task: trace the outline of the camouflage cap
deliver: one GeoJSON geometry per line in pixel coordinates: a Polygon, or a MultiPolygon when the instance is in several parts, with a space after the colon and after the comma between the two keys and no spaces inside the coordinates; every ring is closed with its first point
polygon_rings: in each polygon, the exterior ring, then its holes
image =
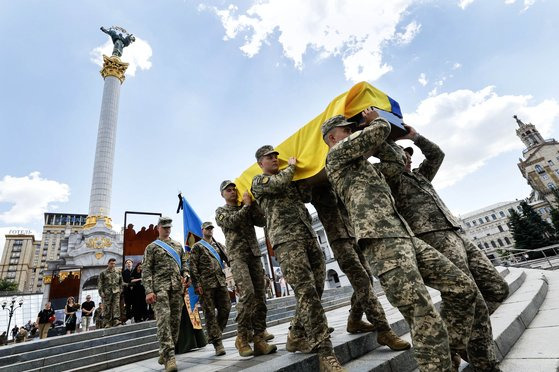
{"type": "Polygon", "coordinates": [[[160,217],[158,221],[158,225],[159,225],[162,227],[172,227],[172,219],[169,217],[160,217]]]}
{"type": "Polygon", "coordinates": [[[334,128],[336,127],[340,127],[354,124],[354,123],[347,121],[345,117],[342,115],[337,115],[332,117],[323,123],[321,127],[323,138],[334,128]]]}
{"type": "Polygon", "coordinates": [[[224,180],[220,185],[220,192],[223,192],[228,186],[233,185],[235,188],[236,186],[236,185],[233,181],[229,180],[224,180]]]}
{"type": "Polygon", "coordinates": [[[407,153],[411,156],[413,155],[414,151],[412,147],[407,147],[402,150],[407,153]]]}
{"type": "Polygon", "coordinates": [[[214,228],[214,225],[210,222],[203,222],[201,227],[202,229],[206,229],[212,227],[210,228],[214,228]]]}
{"type": "Polygon", "coordinates": [[[275,153],[277,155],[279,155],[279,152],[274,149],[273,146],[269,145],[264,145],[257,150],[255,154],[256,160],[259,161],[263,156],[275,153]]]}

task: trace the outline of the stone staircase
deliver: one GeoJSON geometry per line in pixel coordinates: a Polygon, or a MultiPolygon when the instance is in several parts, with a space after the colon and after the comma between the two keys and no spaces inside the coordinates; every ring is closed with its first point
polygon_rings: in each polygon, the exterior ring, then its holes
{"type": "MultiPolygon", "coordinates": [[[[104,329],[87,332],[12,345],[0,348],[0,371],[8,371],[12,372],[23,371],[98,371],[147,359],[157,357],[159,345],[156,336],[156,326],[154,321],[150,321],[116,328],[104,329]]],[[[290,321],[295,311],[295,300],[293,296],[271,299],[267,301],[268,310],[267,319],[268,325],[272,326],[290,321]]],[[[350,287],[342,287],[325,291],[322,300],[325,309],[330,310],[349,305],[350,299],[354,289],[350,287]]],[[[229,317],[228,325],[224,331],[224,338],[236,337],[236,308],[233,307],[229,317]]]]}

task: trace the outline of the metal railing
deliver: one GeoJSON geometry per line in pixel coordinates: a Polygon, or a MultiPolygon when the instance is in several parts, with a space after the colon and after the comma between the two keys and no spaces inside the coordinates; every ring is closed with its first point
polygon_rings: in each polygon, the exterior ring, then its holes
{"type": "Polygon", "coordinates": [[[536,249],[527,249],[503,248],[496,250],[501,257],[490,259],[494,265],[502,265],[516,267],[540,269],[551,270],[555,270],[559,269],[559,244],[552,245],[536,249]],[[530,258],[541,254],[542,257],[534,258],[530,258]]]}

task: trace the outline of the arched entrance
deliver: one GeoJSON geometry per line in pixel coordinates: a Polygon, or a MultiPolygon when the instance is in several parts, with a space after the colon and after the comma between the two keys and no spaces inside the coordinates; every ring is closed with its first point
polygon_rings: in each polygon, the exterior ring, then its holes
{"type": "Polygon", "coordinates": [[[340,282],[339,277],[336,271],[332,269],[330,269],[329,271],[328,269],[327,275],[328,285],[330,289],[332,288],[336,288],[341,287],[341,283],[340,282]]]}

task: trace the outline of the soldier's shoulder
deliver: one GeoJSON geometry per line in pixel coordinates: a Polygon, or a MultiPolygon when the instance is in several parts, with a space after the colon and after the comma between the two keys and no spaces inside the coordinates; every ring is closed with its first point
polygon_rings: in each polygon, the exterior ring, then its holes
{"type": "Polygon", "coordinates": [[[254,176],[252,180],[252,184],[253,188],[255,186],[266,185],[269,181],[271,176],[263,174],[259,174],[255,176],[254,176]]]}

